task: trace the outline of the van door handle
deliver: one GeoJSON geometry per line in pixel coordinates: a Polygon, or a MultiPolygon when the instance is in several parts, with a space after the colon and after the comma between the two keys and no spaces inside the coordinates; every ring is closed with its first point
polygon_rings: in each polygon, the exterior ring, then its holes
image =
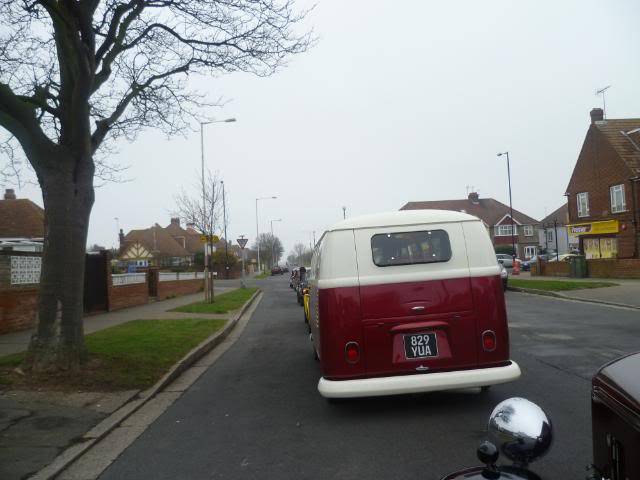
{"type": "Polygon", "coordinates": [[[423,306],[415,306],[411,308],[413,311],[422,311],[426,308],[423,306]]]}

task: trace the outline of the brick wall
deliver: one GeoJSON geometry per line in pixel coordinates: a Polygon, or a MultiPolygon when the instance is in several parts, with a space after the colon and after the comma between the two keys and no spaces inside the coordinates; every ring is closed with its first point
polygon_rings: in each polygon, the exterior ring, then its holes
{"type": "MultiPolygon", "coordinates": [[[[584,223],[608,220],[618,220],[621,227],[618,237],[618,258],[632,258],[635,253],[635,237],[637,233],[633,223],[633,204],[632,186],[629,180],[630,172],[606,138],[595,125],[591,125],[588,131],[567,189],[569,217],[571,223],[584,223]],[[610,213],[611,206],[610,197],[610,186],[624,183],[627,211],[615,214],[610,213]],[[577,194],[583,192],[589,192],[589,217],[578,217],[577,206],[577,194]]],[[[636,204],[640,205],[640,192],[637,192],[636,204]]]]}
{"type": "Polygon", "coordinates": [[[559,261],[552,262],[541,262],[540,265],[541,273],[537,272],[538,268],[536,268],[536,273],[545,276],[566,277],[570,277],[570,266],[569,262],[559,261]]]}
{"type": "Polygon", "coordinates": [[[109,291],[109,311],[111,311],[134,306],[148,304],[149,299],[147,282],[137,284],[110,286],[109,291]]]}
{"type": "Polygon", "coordinates": [[[33,328],[36,324],[37,314],[37,307],[39,288],[4,290],[0,290],[0,334],[33,328]]]}
{"type": "Polygon", "coordinates": [[[11,285],[11,256],[40,256],[40,254],[32,252],[18,252],[0,252],[0,334],[33,328],[35,326],[37,317],[37,304],[39,292],[39,284],[19,285],[11,285]]]}
{"type": "Polygon", "coordinates": [[[592,260],[587,260],[587,264],[588,276],[596,278],[640,278],[640,259],[594,259],[592,260]]]}
{"type": "MultiPolygon", "coordinates": [[[[158,299],[161,300],[171,297],[196,293],[204,290],[204,283],[203,279],[193,279],[195,280],[164,281],[158,282],[158,299]]],[[[215,286],[215,279],[214,284],[215,286]]]]}

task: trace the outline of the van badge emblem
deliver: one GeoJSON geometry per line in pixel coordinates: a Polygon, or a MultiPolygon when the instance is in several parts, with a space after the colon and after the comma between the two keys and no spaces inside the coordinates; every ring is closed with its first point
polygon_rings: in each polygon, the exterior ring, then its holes
{"type": "Polygon", "coordinates": [[[425,371],[429,370],[429,367],[422,365],[419,366],[415,368],[416,371],[425,371]]]}

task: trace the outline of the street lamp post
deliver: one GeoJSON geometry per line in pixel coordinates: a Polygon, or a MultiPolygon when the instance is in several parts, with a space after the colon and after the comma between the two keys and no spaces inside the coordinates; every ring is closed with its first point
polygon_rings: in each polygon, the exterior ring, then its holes
{"type": "Polygon", "coordinates": [[[513,258],[516,258],[515,242],[514,229],[515,227],[513,215],[512,198],[511,180],[510,173],[510,167],[509,152],[502,152],[497,154],[498,157],[505,155],[507,160],[508,178],[509,198],[510,213],[511,225],[512,252],[513,258]]]}
{"type": "Polygon", "coordinates": [[[260,259],[260,242],[259,231],[258,208],[258,201],[262,200],[277,199],[277,196],[271,196],[269,197],[260,197],[255,199],[256,207],[255,205],[256,219],[256,234],[257,256],[258,271],[261,272],[260,259]]]}
{"type": "MultiPolygon", "coordinates": [[[[214,233],[206,231],[207,223],[206,193],[204,159],[204,126],[215,123],[231,123],[236,122],[236,118],[228,118],[223,120],[213,120],[204,122],[200,122],[201,166],[202,198],[203,209],[202,212],[202,225],[200,226],[204,235],[209,236],[214,233]]],[[[208,238],[204,244],[204,277],[205,301],[209,301],[211,297],[209,284],[211,281],[208,274],[209,270],[208,266],[209,262],[209,253],[210,239],[208,238]]]]}
{"type": "Polygon", "coordinates": [[[118,241],[117,245],[120,245],[120,232],[119,217],[114,217],[115,222],[116,220],[117,231],[117,235],[118,241]]]}
{"type": "Polygon", "coordinates": [[[274,219],[270,220],[271,231],[272,239],[272,249],[271,247],[272,253],[272,268],[275,264],[274,260],[275,254],[275,249],[274,251],[275,243],[275,238],[273,232],[273,222],[280,222],[282,221],[281,217],[280,219],[274,219]]]}

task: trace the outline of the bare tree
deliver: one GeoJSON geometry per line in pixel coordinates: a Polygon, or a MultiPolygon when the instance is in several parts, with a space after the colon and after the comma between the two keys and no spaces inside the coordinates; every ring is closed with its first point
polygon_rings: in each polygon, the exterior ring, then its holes
{"type": "Polygon", "coordinates": [[[203,235],[210,236],[217,235],[223,227],[222,221],[223,217],[222,188],[218,173],[212,174],[209,170],[204,179],[199,175],[198,182],[193,189],[187,190],[183,189],[180,194],[174,197],[176,207],[173,213],[176,216],[181,218],[186,224],[193,224],[194,229],[203,235]],[[188,192],[197,192],[195,195],[188,192]],[[201,193],[199,192],[204,192],[204,199],[201,193]]]}
{"type": "Polygon", "coordinates": [[[297,264],[302,265],[303,263],[303,257],[306,250],[306,248],[303,243],[298,243],[294,245],[293,250],[293,255],[295,256],[297,264]]]}
{"type": "Polygon", "coordinates": [[[292,252],[290,256],[291,257],[295,258],[295,263],[302,266],[308,266],[310,265],[313,252],[312,250],[301,243],[298,243],[294,245],[292,252]]]}
{"type": "Polygon", "coordinates": [[[270,233],[261,233],[252,248],[257,250],[259,245],[260,251],[260,260],[265,268],[270,268],[278,263],[284,252],[284,249],[280,240],[278,237],[270,233]]]}
{"type": "Polygon", "coordinates": [[[37,327],[29,348],[28,365],[35,370],[76,369],[85,357],[82,317],[84,257],[90,213],[94,202],[94,178],[102,172],[107,175],[114,170],[99,155],[106,142],[121,138],[133,140],[141,129],[155,126],[170,135],[183,130],[194,119],[200,119],[198,108],[207,102],[202,96],[186,87],[189,73],[216,74],[241,71],[265,76],[274,72],[291,55],[305,51],[312,40],[309,33],[297,33],[296,28],[308,12],[295,13],[292,0],[0,0],[0,125],[7,137],[0,140],[19,146],[34,171],[42,191],[45,214],[45,237],[37,327]]]}
{"type": "Polygon", "coordinates": [[[207,238],[202,247],[208,252],[204,255],[205,279],[205,301],[214,302],[214,290],[213,273],[210,269],[211,257],[213,250],[214,239],[224,226],[222,222],[224,217],[223,210],[223,185],[217,174],[212,174],[209,170],[205,177],[199,176],[199,185],[191,191],[200,192],[204,195],[193,195],[184,190],[175,197],[176,209],[173,214],[181,218],[188,224],[192,224],[194,229],[207,238]]]}

